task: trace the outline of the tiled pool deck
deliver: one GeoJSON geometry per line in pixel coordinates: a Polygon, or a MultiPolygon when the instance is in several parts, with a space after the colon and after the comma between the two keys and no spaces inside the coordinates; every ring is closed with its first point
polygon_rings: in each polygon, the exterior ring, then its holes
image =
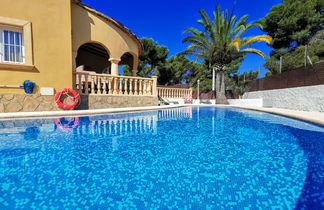
{"type": "Polygon", "coordinates": [[[62,111],[36,112],[30,112],[8,113],[0,113],[0,119],[30,118],[56,117],[59,116],[74,116],[93,115],[97,115],[111,113],[122,112],[139,111],[152,110],[174,108],[186,106],[212,106],[225,107],[229,107],[259,111],[270,113],[277,114],[294,118],[311,122],[319,124],[324,125],[324,112],[317,112],[299,111],[286,109],[274,108],[265,108],[245,106],[221,105],[171,105],[169,106],[155,106],[143,107],[121,108],[98,109],[96,110],[84,110],[62,111]]]}

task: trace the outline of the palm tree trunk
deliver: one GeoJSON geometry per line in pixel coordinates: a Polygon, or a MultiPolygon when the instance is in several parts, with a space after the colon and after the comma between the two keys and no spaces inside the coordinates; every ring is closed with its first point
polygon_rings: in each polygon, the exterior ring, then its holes
{"type": "Polygon", "coordinates": [[[216,74],[216,104],[228,104],[227,97],[226,99],[225,92],[225,78],[224,71],[217,71],[216,74]]]}

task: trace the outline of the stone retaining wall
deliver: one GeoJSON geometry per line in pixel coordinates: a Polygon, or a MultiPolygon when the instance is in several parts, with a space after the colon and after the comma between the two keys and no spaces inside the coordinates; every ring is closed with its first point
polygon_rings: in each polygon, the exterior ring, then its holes
{"type": "Polygon", "coordinates": [[[314,86],[309,86],[294,88],[290,88],[271,90],[257,91],[245,93],[244,98],[247,99],[254,99],[263,98],[263,106],[266,107],[282,108],[294,110],[305,111],[311,111],[324,112],[324,85],[318,85],[314,86]]]}
{"type": "MultiPolygon", "coordinates": [[[[54,111],[61,110],[54,101],[54,96],[42,96],[38,94],[27,95],[23,94],[0,94],[0,113],[9,112],[23,112],[46,111],[54,111]]],[[[75,109],[94,109],[111,108],[134,107],[155,106],[159,103],[157,97],[147,96],[103,96],[81,95],[81,104],[75,109]]]]}
{"type": "Polygon", "coordinates": [[[51,111],[60,110],[54,101],[54,97],[52,96],[42,96],[39,94],[25,95],[27,94],[0,94],[0,113],[7,112],[24,112],[45,111],[51,111]]]}
{"type": "Polygon", "coordinates": [[[155,106],[159,105],[158,104],[158,99],[157,97],[147,96],[108,96],[86,95],[81,95],[81,103],[77,108],[78,110],[93,109],[113,108],[134,107],[155,106]]]}

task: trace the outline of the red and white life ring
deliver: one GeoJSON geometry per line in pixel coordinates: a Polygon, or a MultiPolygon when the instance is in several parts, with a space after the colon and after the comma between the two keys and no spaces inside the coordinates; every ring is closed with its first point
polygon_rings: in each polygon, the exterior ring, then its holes
{"type": "Polygon", "coordinates": [[[80,101],[80,95],[74,90],[70,88],[65,88],[58,92],[57,92],[54,99],[55,99],[55,101],[59,107],[65,110],[69,110],[72,109],[78,105],[80,101]],[[67,95],[68,97],[73,98],[73,103],[69,104],[66,104],[61,101],[61,97],[64,95],[67,95]]]}

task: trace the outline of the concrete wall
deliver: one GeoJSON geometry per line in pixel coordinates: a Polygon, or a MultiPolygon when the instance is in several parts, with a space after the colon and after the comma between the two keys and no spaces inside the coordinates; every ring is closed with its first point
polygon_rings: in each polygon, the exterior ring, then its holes
{"type": "Polygon", "coordinates": [[[261,98],[263,99],[264,107],[269,107],[290,109],[294,110],[309,111],[313,111],[324,112],[324,85],[319,85],[315,86],[308,86],[295,88],[291,88],[271,90],[251,92],[246,93],[244,96],[245,99],[254,99],[261,98]]]}
{"type": "MultiPolygon", "coordinates": [[[[32,56],[32,62],[33,68],[27,69],[22,65],[7,64],[7,66],[0,66],[0,85],[21,85],[24,80],[32,80],[40,87],[51,87],[56,89],[60,89],[66,87],[72,87],[72,65],[71,14],[71,3],[67,0],[13,0],[1,0],[0,12],[0,16],[10,19],[15,19],[29,22],[31,26],[32,55],[27,53],[26,56],[32,56]]],[[[21,88],[0,88],[0,93],[25,93],[21,88]]],[[[36,92],[39,92],[38,87],[36,92]]]]}
{"type": "Polygon", "coordinates": [[[244,106],[262,107],[263,107],[263,99],[261,98],[257,98],[259,99],[229,99],[227,100],[229,104],[229,105],[244,106]]]}

